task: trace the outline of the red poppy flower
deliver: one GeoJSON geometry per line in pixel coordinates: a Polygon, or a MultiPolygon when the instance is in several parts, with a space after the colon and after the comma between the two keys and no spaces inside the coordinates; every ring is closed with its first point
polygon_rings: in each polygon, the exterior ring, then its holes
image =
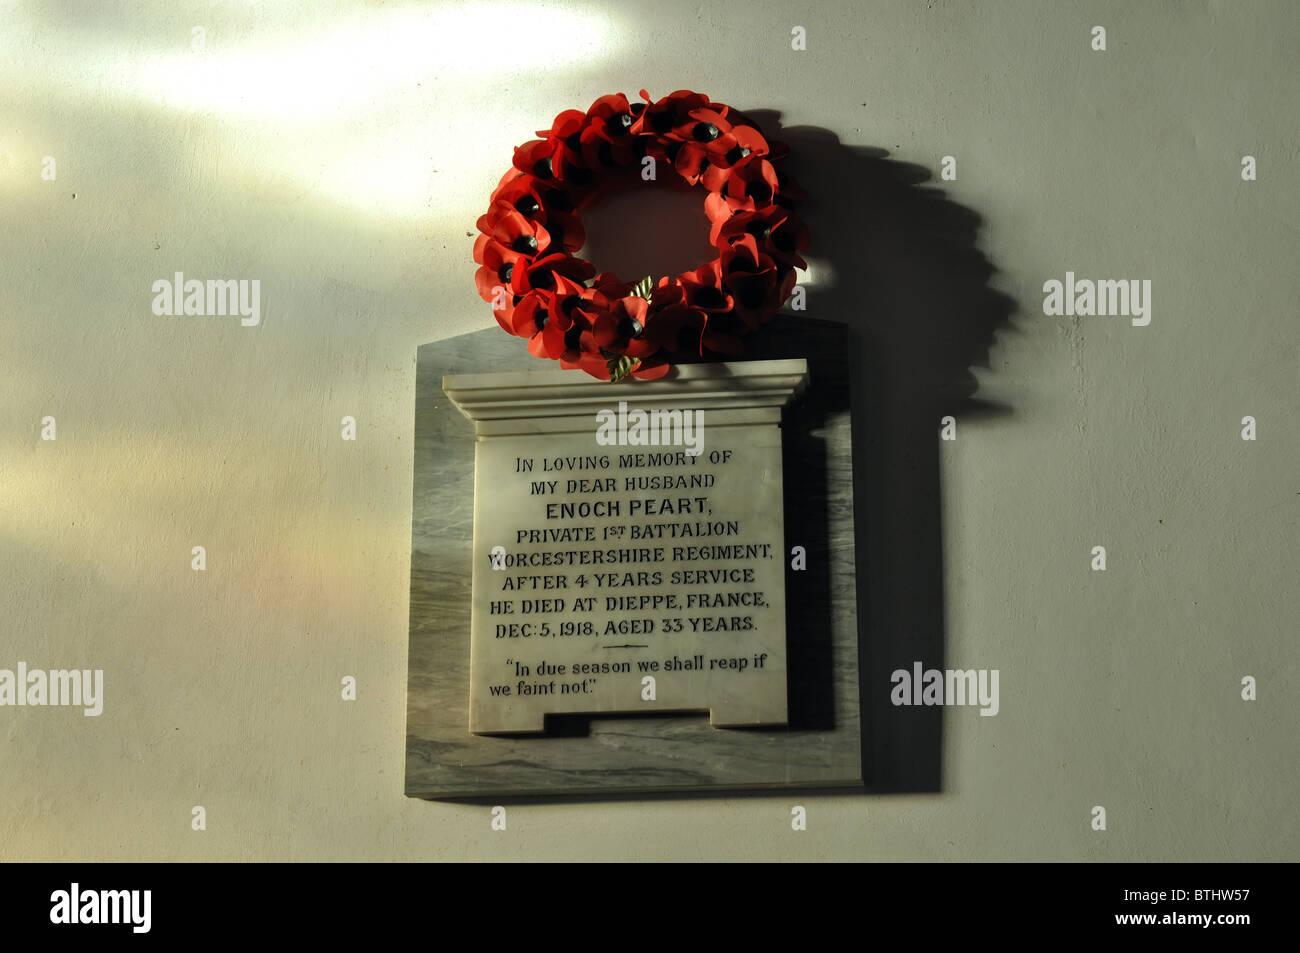
{"type": "MultiPolygon", "coordinates": [[[[600,121],[606,123],[618,116],[631,113],[631,107],[628,99],[624,93],[606,94],[597,99],[587,111],[586,117],[588,124],[600,121]]],[[[616,124],[621,132],[626,133],[631,127],[632,121],[624,123],[620,121],[616,124]]]]}
{"type": "MultiPolygon", "coordinates": [[[[602,123],[597,122],[583,130],[580,139],[580,150],[584,161],[589,168],[602,171],[627,166],[640,159],[645,153],[645,143],[631,135],[613,136],[606,132],[602,123]]],[[[631,115],[625,113],[623,117],[627,118],[631,115]]]]}
{"type": "Polygon", "coordinates": [[[670,352],[701,353],[701,339],[706,322],[706,314],[682,302],[668,305],[650,314],[647,325],[647,332],[659,348],[670,352]]]}
{"type": "Polygon", "coordinates": [[[595,269],[586,261],[563,253],[555,253],[524,262],[520,261],[512,272],[511,286],[514,293],[521,295],[535,289],[545,291],[553,291],[558,275],[580,282],[590,278],[595,269]]]}
{"type": "Polygon", "coordinates": [[[593,169],[604,169],[628,165],[644,154],[644,144],[630,131],[636,119],[626,97],[621,93],[600,97],[587,112],[585,125],[580,134],[580,151],[586,165],[593,169]]]}
{"type": "Polygon", "coordinates": [[[511,334],[528,339],[528,350],[534,357],[548,357],[542,333],[550,318],[549,301],[539,292],[532,292],[521,298],[518,305],[514,308],[509,329],[511,334]]]}
{"type": "Polygon", "coordinates": [[[677,171],[691,184],[701,181],[711,192],[723,191],[729,177],[729,169],[751,154],[762,158],[770,153],[768,143],[753,126],[736,126],[727,118],[725,106],[720,109],[709,107],[690,111],[688,120],[667,136],[670,141],[664,148],[665,155],[671,158],[677,171]]]}
{"type": "Polygon", "coordinates": [[[515,148],[513,162],[515,168],[543,181],[555,181],[557,168],[562,168],[566,158],[565,146],[559,139],[531,140],[515,148]]]}
{"type": "Polygon", "coordinates": [[[499,206],[479,218],[477,225],[480,230],[501,245],[508,260],[516,261],[521,257],[530,257],[547,253],[551,243],[550,234],[542,224],[526,218],[516,210],[499,206]]]}
{"type": "Polygon", "coordinates": [[[548,190],[543,190],[538,180],[531,176],[520,174],[509,182],[502,185],[494,192],[488,217],[504,215],[507,211],[516,211],[526,219],[537,222],[545,227],[553,245],[563,247],[566,251],[577,252],[585,242],[585,229],[577,215],[571,211],[548,207],[544,195],[548,190]]]}
{"type": "Polygon", "coordinates": [[[715,154],[714,144],[725,138],[733,136],[732,124],[717,110],[705,107],[691,110],[683,123],[667,135],[668,139],[678,142],[677,146],[670,142],[665,148],[666,154],[671,156],[676,170],[691,184],[695,184],[701,177],[705,175],[705,187],[715,192],[725,180],[719,167],[727,165],[721,153],[715,154]]]}
{"type": "Polygon", "coordinates": [[[600,348],[615,354],[622,354],[639,359],[647,357],[658,349],[659,344],[646,334],[648,303],[645,299],[637,296],[628,296],[616,300],[611,308],[598,316],[594,323],[594,340],[600,348]]]}
{"type": "Polygon", "coordinates": [[[507,257],[505,248],[498,242],[492,240],[486,235],[480,235],[475,245],[475,260],[482,263],[475,276],[477,289],[481,297],[494,305],[494,309],[504,300],[509,300],[511,279],[514,268],[514,261],[507,257]],[[497,288],[505,288],[504,295],[497,292],[497,288]]]}
{"type": "Polygon", "coordinates": [[[632,286],[607,273],[603,273],[595,277],[591,287],[576,281],[562,282],[555,292],[566,314],[575,309],[579,310],[594,324],[597,317],[610,310],[618,299],[630,293],[632,286]]]}
{"type": "Polygon", "coordinates": [[[745,158],[752,155],[762,158],[770,156],[770,149],[767,141],[758,130],[750,126],[739,125],[708,143],[706,147],[711,165],[724,169],[729,169],[745,158]]]}
{"type": "Polygon", "coordinates": [[[589,186],[594,179],[594,175],[584,162],[581,153],[580,132],[575,132],[565,139],[553,138],[534,140],[516,148],[514,158],[514,166],[544,183],[553,184],[564,188],[589,186]]]}
{"type": "Polygon", "coordinates": [[[595,315],[586,311],[580,304],[569,308],[557,308],[555,313],[551,314],[542,331],[546,353],[552,358],[576,364],[584,355],[600,357],[600,350],[593,334],[593,322],[595,315]]]}
{"type": "Polygon", "coordinates": [[[779,282],[776,265],[770,257],[758,250],[755,237],[746,234],[722,252],[721,265],[724,275],[724,284],[735,297],[735,312],[752,331],[769,319],[775,308],[770,301],[779,282]]]}
{"type": "Polygon", "coordinates": [[[649,319],[662,346],[678,353],[690,352],[702,355],[706,349],[731,355],[744,352],[740,337],[748,327],[734,315],[734,299],[720,283],[714,283],[720,276],[715,261],[683,276],[667,288],[657,289],[652,301],[649,319]]]}
{"type": "Polygon", "coordinates": [[[777,193],[779,182],[775,169],[769,161],[760,157],[751,155],[732,166],[726,181],[725,197],[730,208],[750,211],[767,206],[777,193]]]}
{"type": "Polygon", "coordinates": [[[689,185],[696,185],[701,175],[708,167],[707,151],[696,143],[686,143],[679,146],[672,157],[673,168],[689,185]]]}
{"type": "Polygon", "coordinates": [[[758,249],[767,254],[776,261],[806,269],[807,265],[798,252],[807,246],[809,241],[808,229],[797,217],[782,207],[774,206],[759,211],[735,213],[724,221],[715,222],[711,230],[710,239],[715,246],[729,245],[745,234],[753,236],[758,244],[758,249]]]}
{"type": "Polygon", "coordinates": [[[503,178],[490,197],[490,207],[494,208],[500,204],[505,204],[514,208],[526,217],[535,218],[545,214],[542,196],[538,186],[538,180],[532,176],[512,168],[503,178]]]}
{"type": "Polygon", "coordinates": [[[699,267],[695,271],[684,273],[679,277],[685,303],[706,313],[722,313],[732,309],[734,302],[724,286],[720,260],[715,260],[699,267]]]}

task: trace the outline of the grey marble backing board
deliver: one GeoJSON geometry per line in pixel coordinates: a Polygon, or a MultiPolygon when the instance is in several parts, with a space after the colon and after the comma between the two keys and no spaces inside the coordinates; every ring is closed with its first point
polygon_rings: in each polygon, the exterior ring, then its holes
{"type": "Polygon", "coordinates": [[[828,788],[863,784],[861,706],[847,329],[835,323],[782,316],[746,340],[748,359],[807,358],[811,377],[807,393],[786,409],[783,423],[789,726],[763,729],[714,729],[706,713],[651,717],[637,715],[551,717],[546,736],[475,736],[468,731],[470,597],[475,442],[472,425],[442,392],[443,375],[534,369],[550,365],[528,355],[521,341],[495,327],[419,347],[417,355],[405,794],[415,797],[449,799],[828,788]],[[807,550],[807,570],[790,570],[788,552],[796,544],[807,550]]]}

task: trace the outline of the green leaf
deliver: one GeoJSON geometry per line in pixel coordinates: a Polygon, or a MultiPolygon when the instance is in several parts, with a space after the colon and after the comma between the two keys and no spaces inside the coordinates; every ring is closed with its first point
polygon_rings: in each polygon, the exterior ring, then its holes
{"type": "Polygon", "coordinates": [[[639,359],[624,355],[610,355],[607,359],[607,368],[610,374],[610,383],[617,383],[625,379],[639,364],[639,359]]]}
{"type": "Polygon", "coordinates": [[[634,286],[631,293],[634,296],[640,297],[648,301],[651,297],[653,290],[653,283],[651,275],[647,275],[634,286]]]}

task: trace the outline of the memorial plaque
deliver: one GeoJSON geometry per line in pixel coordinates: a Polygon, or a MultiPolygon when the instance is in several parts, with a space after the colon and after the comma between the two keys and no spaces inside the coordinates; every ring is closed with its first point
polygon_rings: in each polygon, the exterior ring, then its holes
{"type": "Polygon", "coordinates": [[[405,792],[422,798],[493,798],[843,787],[861,787],[866,744],[862,705],[847,332],[843,324],[777,315],[726,373],[713,365],[678,365],[665,379],[615,385],[547,368],[495,328],[423,345],[417,355],[405,792]],[[632,444],[633,412],[676,407],[704,411],[700,453],[622,467],[625,454],[678,453],[694,449],[683,431],[681,445],[632,444]],[[594,561],[589,551],[664,548],[663,562],[594,561]],[[632,499],[671,500],[673,512],[637,513],[629,517],[632,499]],[[598,411],[614,413],[613,443],[597,443],[598,411]],[[681,552],[676,560],[673,547],[727,545],[779,549],[681,552]],[[472,717],[471,695],[483,687],[492,709],[472,717]],[[609,469],[583,470],[576,458],[610,456],[609,469]],[[563,589],[512,577],[565,575],[563,589]],[[543,624],[549,634],[517,628],[498,639],[496,625],[543,624]],[[696,632],[688,620],[722,617],[727,623],[696,632]],[[563,599],[566,607],[530,605],[526,614],[521,601],[563,599]],[[576,672],[572,666],[607,663],[611,672],[576,672]],[[606,542],[604,526],[627,525],[624,535],[606,542]],[[742,575],[670,575],[740,568],[742,575]],[[663,632],[664,618],[682,618],[682,631],[663,632]],[[491,613],[491,602],[513,600],[512,612],[491,613]],[[549,690],[520,695],[521,678],[549,690]],[[651,602],[609,602],[608,597],[651,596],[651,602]],[[707,668],[709,660],[743,659],[732,667],[707,668]],[[640,587],[636,572],[667,574],[640,587]],[[569,480],[616,480],[610,485],[567,485],[569,480]],[[597,600],[579,614],[572,610],[576,598],[597,600]],[[492,569],[492,549],[498,545],[503,569],[492,569]],[[607,501],[620,503],[617,514],[594,507],[607,501]],[[673,594],[680,609],[652,601],[673,594]],[[530,666],[528,676],[514,675],[513,662],[530,666]],[[619,443],[619,401],[627,407],[619,443]],[[546,512],[551,503],[575,505],[568,510],[546,512]],[[653,675],[654,699],[641,697],[653,675]],[[714,512],[695,512],[695,496],[714,512]],[[613,672],[616,659],[634,671],[613,672]],[[592,621],[589,636],[575,621],[592,621]],[[637,477],[661,483],[625,483],[637,477]]]}
{"type": "Polygon", "coordinates": [[[787,664],[781,409],[807,382],[805,360],[684,365],[669,379],[610,384],[577,372],[560,370],[445,377],[442,389],[475,427],[474,527],[470,648],[469,731],[476,734],[543,733],[548,714],[706,712],[714,728],[786,725],[787,664]]]}

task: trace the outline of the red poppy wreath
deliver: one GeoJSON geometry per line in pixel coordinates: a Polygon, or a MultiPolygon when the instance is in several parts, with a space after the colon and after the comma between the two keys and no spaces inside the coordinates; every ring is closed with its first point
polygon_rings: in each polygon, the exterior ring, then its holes
{"type": "Polygon", "coordinates": [[[474,246],[477,286],[504,331],[528,340],[528,352],[615,382],[629,376],[646,379],[664,376],[673,362],[713,352],[733,356],[743,352],[742,337],[769,321],[793,291],[810,235],[792,209],[804,193],[777,165],[788,153],[782,144],[768,141],[749,117],[700,93],[680,90],[654,102],[641,90],[644,103],[630,103],[623,93],[602,96],[585,113],[570,109],[559,114],[550,129],[515,149],[513,165],[492,194],[489,211],[478,219],[479,235],[474,246]],[[586,239],[579,211],[594,204],[613,177],[605,173],[636,166],[645,167],[667,162],[689,185],[701,184],[707,191],[704,205],[717,258],[683,274],[629,283],[575,255],[586,239]]]}

